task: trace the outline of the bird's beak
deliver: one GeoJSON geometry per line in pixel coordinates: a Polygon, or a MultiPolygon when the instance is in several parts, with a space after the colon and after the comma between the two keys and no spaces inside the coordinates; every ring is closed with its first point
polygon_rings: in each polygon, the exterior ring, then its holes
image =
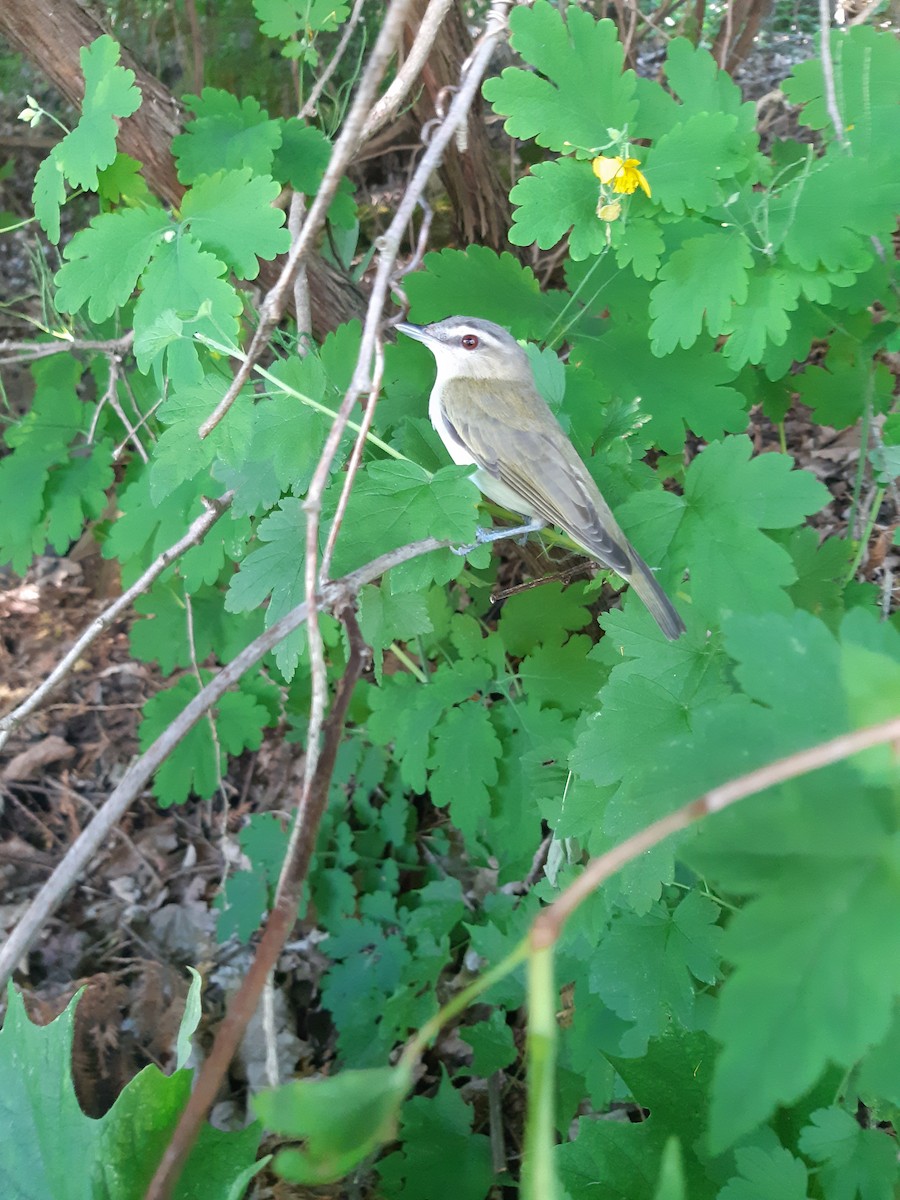
{"type": "Polygon", "coordinates": [[[395,328],[413,339],[424,343],[428,341],[428,334],[426,326],[418,325],[412,323],[401,321],[396,324],[395,328]]]}

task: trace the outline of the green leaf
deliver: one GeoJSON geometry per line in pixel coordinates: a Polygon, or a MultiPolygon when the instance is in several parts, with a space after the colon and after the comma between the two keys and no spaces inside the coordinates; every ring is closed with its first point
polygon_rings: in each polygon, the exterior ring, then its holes
{"type": "Polygon", "coordinates": [[[295,118],[291,118],[283,122],[281,144],[276,153],[271,169],[267,169],[275,178],[308,195],[313,194],[317,191],[331,156],[332,148],[330,141],[320,130],[295,118]]]}
{"type": "Polygon", "coordinates": [[[705,320],[709,334],[715,336],[727,328],[735,306],[744,304],[748,294],[748,271],[752,264],[750,249],[743,235],[734,230],[720,230],[699,238],[688,239],[672,254],[659,272],[659,283],[652,289],[649,306],[653,354],[662,357],[680,344],[685,350],[695,343],[705,320]]]}
{"type": "Polygon", "coordinates": [[[777,1147],[767,1150],[760,1147],[747,1147],[736,1149],[735,1160],[740,1175],[732,1179],[718,1194],[717,1200],[807,1200],[808,1171],[802,1161],[796,1158],[786,1149],[777,1147]]]}
{"type": "MultiPolygon", "coordinates": [[[[261,729],[270,723],[269,713],[247,693],[235,692],[224,695],[218,702],[214,719],[217,743],[213,743],[209,718],[201,719],[168,755],[155,777],[154,791],[163,806],[184,802],[192,792],[204,799],[212,795],[220,784],[225,765],[224,753],[238,754],[247,748],[258,749],[262,740],[261,729]]],[[[138,736],[142,750],[146,750],[200,691],[194,676],[186,676],[169,689],[161,691],[145,704],[138,736]]]]}
{"type": "Polygon", "coordinates": [[[595,21],[589,13],[574,7],[567,11],[567,22],[547,0],[537,0],[533,7],[514,7],[509,19],[512,46],[536,71],[508,68],[499,77],[487,80],[482,91],[497,112],[508,116],[504,129],[514,138],[534,139],[538,145],[561,152],[573,148],[595,153],[610,143],[609,129],[626,130],[636,111],[634,71],[622,71],[624,55],[612,20],[595,21]]]}
{"type": "Polygon", "coordinates": [[[199,384],[179,388],[162,404],[159,414],[161,422],[167,426],[157,441],[150,466],[150,496],[154,504],[158,504],[177,485],[196,476],[218,460],[232,466],[243,461],[253,419],[252,395],[249,389],[244,389],[229,410],[208,437],[201,439],[198,432],[200,426],[212,413],[227,389],[228,381],[220,375],[205,375],[199,384]]]}
{"type": "Polygon", "coordinates": [[[141,372],[164,369],[178,385],[199,384],[204,376],[197,348],[188,336],[160,345],[155,336],[156,321],[169,313],[189,326],[189,334],[200,333],[217,341],[237,339],[237,318],[242,308],[241,301],[233,287],[222,279],[226,271],[225,264],[203,250],[191,236],[183,232],[170,241],[162,241],[143,276],[142,290],[134,309],[135,355],[141,372]]]}
{"type": "Polygon", "coordinates": [[[555,582],[548,582],[539,587],[515,594],[506,601],[497,627],[507,653],[521,657],[537,645],[562,644],[567,633],[582,630],[591,618],[584,585],[565,586],[555,582]]]}
{"type": "Polygon", "coordinates": [[[52,244],[58,244],[60,236],[60,209],[66,198],[64,173],[59,155],[55,148],[39,166],[36,172],[32,200],[36,217],[52,244]]]}
{"type": "Polygon", "coordinates": [[[259,271],[258,257],[269,261],[289,248],[291,235],[284,226],[285,214],[272,203],[280,191],[279,185],[268,176],[253,176],[249,167],[238,170],[222,171],[199,179],[185,195],[181,209],[184,227],[189,229],[200,242],[218,252],[233,268],[239,279],[255,279],[259,271]]]}
{"type": "Polygon", "coordinates": [[[885,1129],[863,1129],[857,1120],[842,1108],[819,1109],[810,1116],[811,1123],[801,1131],[798,1148],[806,1155],[821,1165],[821,1178],[828,1200],[855,1200],[859,1196],[872,1200],[893,1200],[898,1175],[897,1158],[893,1141],[885,1129]]]}
{"type": "MultiPolygon", "coordinates": [[[[900,48],[890,31],[862,25],[844,30],[833,30],[831,34],[832,67],[840,111],[856,158],[863,161],[882,159],[887,166],[897,133],[897,104],[900,99],[900,48]]],[[[802,123],[814,129],[824,130],[829,138],[834,138],[832,119],[828,111],[826,86],[821,58],[817,58],[795,65],[792,75],[782,86],[791,103],[803,106],[802,123]]]]}
{"type": "Polygon", "coordinates": [[[379,1162],[376,1168],[381,1181],[383,1195],[412,1200],[481,1200],[488,1195],[496,1178],[491,1163],[490,1140],[482,1133],[474,1132],[475,1113],[445,1072],[434,1097],[416,1096],[404,1105],[401,1124],[401,1148],[379,1162]]]}
{"type": "Polygon", "coordinates": [[[389,550],[428,536],[447,540],[456,545],[473,542],[478,492],[470,478],[470,468],[455,466],[443,468],[432,475],[412,462],[375,460],[358,477],[352,492],[335,554],[334,573],[340,575],[389,550]]]}
{"type": "Polygon", "coordinates": [[[657,222],[650,217],[632,216],[630,214],[627,221],[615,224],[612,228],[613,244],[615,248],[617,263],[622,269],[630,265],[635,275],[646,280],[655,280],[665,246],[664,240],[657,222]]]}
{"type": "Polygon", "coordinates": [[[5,1135],[0,1148],[0,1190],[4,1195],[29,1200],[57,1196],[72,1200],[93,1200],[94,1195],[89,1172],[83,1166],[91,1163],[97,1153],[100,1125],[83,1114],[71,1083],[71,1052],[77,995],[61,1015],[45,1027],[35,1025],[27,1018],[21,995],[10,985],[8,991],[8,1006],[0,1039],[0,1115],[5,1135]],[[78,1172],[70,1170],[74,1160],[83,1165],[78,1172]]]}
{"type": "Polygon", "coordinates": [[[540,340],[544,338],[551,315],[550,297],[543,293],[533,271],[507,252],[499,253],[487,247],[472,245],[463,250],[447,249],[426,254],[422,270],[411,274],[404,283],[416,321],[427,322],[442,319],[449,312],[477,312],[485,318],[498,322],[512,330],[515,336],[540,340]]]}
{"type": "Polygon", "coordinates": [[[512,1030],[507,1024],[502,1013],[495,1010],[483,1021],[461,1027],[459,1033],[462,1040],[472,1048],[473,1054],[471,1069],[476,1075],[486,1078],[514,1063],[518,1055],[512,1030]]]}
{"type": "Polygon", "coordinates": [[[471,702],[451,709],[441,718],[432,731],[433,751],[428,761],[430,798],[437,807],[447,807],[454,824],[467,835],[474,837],[490,810],[491,800],[490,789],[498,780],[497,762],[502,753],[502,746],[493,727],[488,710],[480,702],[471,702]]]}
{"type": "Polygon", "coordinates": [[[772,347],[784,346],[791,328],[791,315],[798,307],[799,282],[796,277],[768,264],[764,267],[756,266],[747,277],[748,288],[743,302],[723,323],[720,331],[730,334],[723,348],[723,353],[731,364],[737,368],[749,363],[762,363],[772,347]]]}
{"type": "Polygon", "coordinates": [[[183,184],[192,184],[202,176],[211,176],[221,171],[234,171],[246,167],[254,176],[272,175],[274,157],[282,142],[282,127],[279,121],[270,119],[254,97],[248,96],[241,100],[229,92],[207,86],[199,96],[185,96],[185,104],[197,114],[194,118],[186,122],[185,132],[172,139],[172,150],[178,165],[178,176],[183,184]]]}
{"type": "Polygon", "coordinates": [[[299,1080],[253,1097],[253,1108],[269,1129],[303,1141],[303,1149],[280,1150],[276,1156],[273,1168],[283,1177],[294,1183],[321,1184],[338,1180],[385,1142],[393,1140],[399,1108],[412,1082],[409,1067],[399,1067],[345,1072],[318,1080],[299,1080]]]}
{"type": "Polygon", "coordinates": [[[172,228],[171,220],[163,210],[151,208],[127,208],[114,213],[104,213],[94,218],[89,227],[76,233],[62,253],[66,261],[56,276],[57,303],[61,311],[75,313],[88,301],[88,315],[93,322],[103,322],[129,300],[140,277],[159,243],[172,228]]]}
{"type": "Polygon", "coordinates": [[[58,553],[63,553],[82,534],[86,520],[99,518],[106,508],[108,501],[107,492],[114,480],[111,443],[104,441],[92,447],[90,453],[71,457],[67,464],[51,473],[45,496],[47,508],[46,539],[58,553]]]}
{"type": "Polygon", "coordinates": [[[648,1040],[663,1034],[672,1020],[682,1028],[691,1029],[695,1019],[696,983],[713,984],[718,976],[722,931],[717,925],[719,906],[697,891],[690,891],[671,913],[661,903],[642,916],[626,911],[615,916],[589,972],[589,987],[605,1005],[633,1026],[621,1039],[622,1053],[632,1058],[646,1053],[648,1040]]]}
{"type": "Polygon", "coordinates": [[[900,901],[899,848],[895,838],[884,840],[883,849],[870,857],[819,863],[798,861],[791,873],[736,915],[727,932],[726,954],[736,966],[723,988],[715,1031],[723,1044],[713,1086],[710,1144],[719,1152],[768,1118],[777,1105],[795,1102],[816,1080],[828,1062],[848,1067],[886,1033],[900,985],[900,940],[894,924],[871,922],[872,911],[888,911],[900,901]],[[851,978],[866,997],[865,1006],[856,1003],[844,984],[851,978]],[[792,912],[791,923],[784,923],[784,911],[792,912]]]}
{"type": "Polygon", "coordinates": [[[878,172],[860,187],[860,167],[856,161],[835,148],[808,169],[793,178],[769,204],[769,230],[773,247],[782,249],[789,259],[807,270],[814,271],[820,264],[830,271],[846,268],[859,273],[872,263],[875,251],[869,240],[872,235],[886,236],[885,231],[891,229],[897,200],[895,183],[888,173],[878,172]]]}
{"type": "Polygon", "coordinates": [[[640,411],[653,419],[650,428],[654,443],[668,452],[680,454],[685,443],[685,426],[707,441],[719,438],[726,432],[739,432],[746,428],[747,420],[744,397],[730,385],[736,373],[723,355],[711,353],[705,336],[688,350],[675,349],[663,359],[648,353],[647,332],[638,324],[621,322],[594,343],[577,346],[572,360],[586,362],[597,377],[602,379],[617,394],[626,399],[640,396],[640,411]]]}
{"type": "Polygon", "coordinates": [[[267,37],[290,40],[298,34],[333,31],[349,16],[349,4],[336,0],[253,0],[254,11],[261,24],[261,32],[267,37]]]}
{"type": "Polygon", "coordinates": [[[578,261],[599,253],[606,244],[606,227],[597,216],[599,186],[589,163],[568,158],[535,164],[528,175],[519,180],[510,193],[510,199],[516,205],[509,240],[516,245],[526,246],[535,243],[542,249],[551,249],[569,232],[569,252],[573,260],[578,261]]]}
{"type": "Polygon", "coordinates": [[[751,442],[742,436],[709,446],[691,465],[685,480],[685,513],[672,550],[691,563],[692,594],[706,613],[722,615],[726,610],[749,612],[788,611],[789,603],[783,589],[793,583],[796,576],[787,552],[763,534],[764,529],[787,528],[797,524],[827,501],[827,490],[807,472],[792,470],[793,460],[784,455],[768,454],[751,459],[751,442]]]}
{"type": "Polygon", "coordinates": [[[737,130],[738,118],[728,112],[698,113],[661,137],[650,150],[643,169],[653,191],[653,199],[669,212],[679,216],[687,210],[702,212],[718,203],[722,196],[722,184],[731,179],[747,164],[748,156],[737,130]]]}
{"type": "MultiPolygon", "coordinates": [[[[303,548],[305,544],[306,517],[298,500],[286,499],[258,525],[257,535],[262,545],[249,553],[243,561],[239,572],[231,579],[225,602],[226,611],[234,613],[256,609],[271,593],[271,599],[266,610],[266,627],[270,626],[303,600],[305,595],[303,548]]],[[[289,680],[296,669],[306,632],[300,629],[280,642],[275,652],[279,668],[289,680]]]]}
{"type": "Polygon", "coordinates": [[[94,190],[98,187],[97,171],[110,165],[116,157],[117,118],[128,117],[137,110],[141,101],[140,91],[134,84],[134,72],[118,65],[120,46],[110,37],[104,34],[79,52],[85,83],[85,89],[81,116],[77,126],[63,138],[55,149],[69,185],[94,190]]]}
{"type": "MultiPolygon", "coordinates": [[[[369,697],[372,708],[368,732],[377,745],[391,745],[403,780],[411,790],[424,794],[427,784],[426,765],[429,759],[432,737],[439,719],[448,709],[469,699],[473,693],[485,689],[491,677],[491,669],[483,659],[461,660],[456,666],[442,665],[430,675],[428,685],[422,685],[411,675],[396,675],[385,679],[383,685],[369,697]]],[[[483,723],[481,717],[468,715],[464,720],[478,726],[483,723]]],[[[488,746],[488,757],[492,746],[487,730],[482,729],[482,739],[488,746]]]]}
{"type": "Polygon", "coordinates": [[[0,562],[10,562],[16,571],[24,574],[34,554],[43,550],[46,539],[45,519],[50,505],[51,490],[48,486],[52,472],[61,476],[55,483],[57,501],[56,518],[61,524],[54,531],[61,534],[63,526],[70,527],[73,502],[79,503],[71,491],[81,483],[87,492],[86,501],[89,508],[93,507],[103,451],[97,451],[97,469],[71,465],[69,445],[80,431],[85,420],[84,407],[75,392],[81,377],[81,368],[74,356],[59,354],[34,363],[31,368],[36,387],[35,399],[22,420],[6,429],[5,440],[13,452],[0,458],[0,562]],[[70,469],[74,472],[68,486],[63,482],[70,469]]]}

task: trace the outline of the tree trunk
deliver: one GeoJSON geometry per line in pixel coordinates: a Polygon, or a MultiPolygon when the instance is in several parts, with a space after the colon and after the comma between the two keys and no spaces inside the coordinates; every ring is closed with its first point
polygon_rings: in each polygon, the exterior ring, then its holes
{"type": "MultiPolygon", "coordinates": [[[[1,0],[0,5],[0,36],[43,72],[68,100],[80,106],[84,95],[84,83],[80,62],[80,50],[107,31],[91,11],[75,0],[54,0],[52,5],[31,0],[1,0]]],[[[172,140],[183,129],[179,102],[160,81],[137,64],[123,47],[122,64],[134,71],[143,99],[136,113],[120,122],[119,149],[141,162],[148,187],[166,204],[178,208],[185,190],[178,180],[170,148],[172,140]]],[[[346,320],[362,315],[366,302],[358,287],[315,253],[308,258],[308,273],[312,305],[313,333],[320,339],[346,320]]],[[[267,288],[280,273],[280,261],[260,262],[260,283],[267,288]]]]}
{"type": "MultiPolygon", "coordinates": [[[[448,146],[438,172],[449,197],[458,235],[464,243],[478,242],[498,249],[517,250],[506,241],[511,219],[511,209],[508,197],[509,184],[502,179],[498,164],[500,155],[490,142],[479,95],[475,100],[466,125],[464,149],[456,140],[448,146]]],[[[459,3],[454,3],[442,23],[422,72],[422,89],[413,101],[412,111],[419,128],[434,117],[440,93],[444,88],[458,86],[461,66],[472,52],[473,44],[459,3]]],[[[404,36],[407,48],[411,43],[427,5],[427,0],[416,0],[404,36]]],[[[450,103],[445,95],[444,108],[450,103]]]]}

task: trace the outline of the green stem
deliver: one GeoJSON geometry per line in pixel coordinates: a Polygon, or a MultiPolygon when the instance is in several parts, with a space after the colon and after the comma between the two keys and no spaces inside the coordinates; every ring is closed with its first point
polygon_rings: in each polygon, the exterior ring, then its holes
{"type": "Polygon", "coordinates": [[[869,539],[886,491],[886,486],[879,486],[875,491],[864,531],[858,543],[853,561],[845,578],[845,585],[853,579],[859,567],[868,544],[869,539]]]}
{"type": "Polygon", "coordinates": [[[553,1160],[556,1138],[554,1113],[556,1046],[558,1029],[556,1012],[557,995],[554,983],[553,945],[532,949],[528,962],[528,1024],[527,1043],[528,1089],[522,1184],[523,1200],[556,1200],[559,1192],[553,1160]]]}
{"type": "MultiPolygon", "coordinates": [[[[257,363],[253,369],[260,376],[281,392],[298,400],[306,406],[334,420],[338,414],[318,401],[297,391],[273,375],[257,363]]],[[[222,354],[242,362],[246,360],[246,355],[237,347],[224,345],[201,333],[194,333],[194,340],[222,354]]],[[[371,433],[367,433],[366,440],[398,461],[413,461],[371,433]]],[[[361,425],[349,419],[346,426],[356,433],[360,432],[361,425]]]]}
{"type": "Polygon", "coordinates": [[[423,684],[428,684],[428,677],[418,665],[400,648],[395,641],[390,644],[389,650],[418,681],[423,684]]]}
{"type": "Polygon", "coordinates": [[[868,454],[870,430],[872,392],[874,379],[874,361],[870,366],[865,392],[860,435],[860,454],[855,478],[848,529],[851,537],[854,535],[858,518],[858,511],[868,454]]]}
{"type": "Polygon", "coordinates": [[[441,1008],[438,1013],[424,1024],[403,1051],[397,1066],[408,1067],[415,1064],[428,1044],[440,1031],[443,1026],[463,1011],[495,982],[509,974],[529,956],[530,942],[526,937],[496,966],[476,979],[441,1008]]]}

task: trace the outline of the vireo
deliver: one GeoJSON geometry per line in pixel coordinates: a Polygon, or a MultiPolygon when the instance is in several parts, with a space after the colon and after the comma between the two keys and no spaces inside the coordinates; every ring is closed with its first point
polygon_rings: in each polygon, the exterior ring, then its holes
{"type": "Polygon", "coordinates": [[[437,373],[429,404],[430,419],[455,464],[477,466],[473,479],[488,498],[531,519],[528,525],[479,537],[484,542],[553,524],[563,530],[590,555],[632,585],[668,639],[675,639],[685,631],[683,621],[643,560],[627,540],[586,467],[536,387],[528,356],[508,331],[494,323],[476,318],[456,316],[422,326],[400,321],[396,328],[427,346],[436,359],[437,373]]]}

